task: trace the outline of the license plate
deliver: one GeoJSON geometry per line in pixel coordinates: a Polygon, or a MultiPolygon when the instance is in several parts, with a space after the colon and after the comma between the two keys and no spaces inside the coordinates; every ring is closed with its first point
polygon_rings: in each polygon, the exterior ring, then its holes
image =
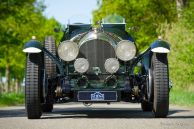
{"type": "Polygon", "coordinates": [[[117,101],[117,92],[115,91],[78,91],[78,93],[77,97],[78,101],[90,101],[94,102],[97,101],[95,102],[108,101],[117,101]]]}

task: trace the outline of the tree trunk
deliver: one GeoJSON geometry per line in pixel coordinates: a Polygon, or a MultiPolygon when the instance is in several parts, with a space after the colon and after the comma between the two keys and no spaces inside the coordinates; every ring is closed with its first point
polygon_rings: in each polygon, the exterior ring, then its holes
{"type": "Polygon", "coordinates": [[[0,71],[0,95],[3,91],[3,85],[2,82],[3,84],[2,77],[2,73],[0,71]]]}
{"type": "Polygon", "coordinates": [[[10,92],[11,91],[10,80],[10,64],[9,53],[9,49],[10,47],[8,43],[5,51],[6,56],[5,57],[6,62],[5,66],[6,64],[5,69],[5,75],[6,79],[5,86],[5,92],[10,92]]]}
{"type": "Polygon", "coordinates": [[[5,88],[6,86],[5,90],[6,92],[10,92],[11,89],[10,84],[10,66],[8,62],[6,65],[5,78],[6,76],[5,88]]]}
{"type": "Polygon", "coordinates": [[[2,83],[2,73],[0,71],[0,83],[2,83]]]}
{"type": "Polygon", "coordinates": [[[19,93],[20,91],[20,87],[18,78],[15,78],[15,89],[16,93],[19,93]]]}
{"type": "Polygon", "coordinates": [[[182,11],[184,7],[188,4],[188,0],[176,0],[177,14],[179,19],[182,15],[182,11]]]}

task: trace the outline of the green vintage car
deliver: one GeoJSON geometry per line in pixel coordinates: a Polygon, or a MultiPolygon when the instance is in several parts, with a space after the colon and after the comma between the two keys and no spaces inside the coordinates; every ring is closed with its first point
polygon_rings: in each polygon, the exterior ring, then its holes
{"type": "Polygon", "coordinates": [[[53,104],[57,103],[78,102],[83,102],[85,106],[95,103],[104,103],[119,102],[123,101],[128,102],[134,102],[141,103],[142,111],[153,111],[154,117],[166,117],[169,110],[169,76],[167,55],[170,51],[170,47],[168,43],[160,39],[155,40],[143,53],[137,53],[138,49],[132,37],[126,31],[124,20],[118,23],[106,22],[103,20],[97,28],[94,27],[90,24],[74,23],[76,24],[68,24],[64,31],[64,35],[60,43],[57,47],[53,36],[47,36],[42,44],[34,38],[25,44],[23,51],[27,53],[26,66],[25,89],[25,93],[27,117],[30,119],[36,119],[40,118],[43,112],[52,112],[53,108],[53,104]],[[135,66],[138,66],[139,70],[138,74],[134,71],[135,66]]]}

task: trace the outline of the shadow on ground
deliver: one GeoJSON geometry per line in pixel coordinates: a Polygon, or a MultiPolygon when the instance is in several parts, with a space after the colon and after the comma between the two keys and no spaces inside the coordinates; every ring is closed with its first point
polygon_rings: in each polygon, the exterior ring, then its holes
{"type": "Polygon", "coordinates": [[[9,117],[26,117],[25,110],[24,108],[20,109],[2,109],[4,110],[0,109],[0,118],[9,117]]]}
{"type": "MultiPolygon", "coordinates": [[[[42,119],[54,119],[73,118],[99,118],[108,119],[128,118],[147,118],[152,119],[153,117],[153,116],[152,112],[144,112],[139,108],[102,108],[84,107],[86,108],[80,107],[74,107],[72,108],[54,108],[53,112],[51,113],[44,113],[42,117],[42,119]]],[[[22,107],[18,109],[0,109],[0,118],[13,117],[26,117],[25,111],[24,107],[22,107]]],[[[171,109],[169,112],[168,118],[194,118],[194,114],[189,116],[183,115],[181,115],[185,113],[181,113],[183,112],[189,112],[189,110],[179,110],[171,109]],[[180,113],[182,114],[180,115],[178,114],[180,113]]]]}

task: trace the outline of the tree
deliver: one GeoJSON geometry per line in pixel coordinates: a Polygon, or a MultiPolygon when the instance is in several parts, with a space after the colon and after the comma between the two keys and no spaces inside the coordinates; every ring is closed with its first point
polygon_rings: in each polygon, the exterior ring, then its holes
{"type": "Polygon", "coordinates": [[[180,18],[182,15],[183,8],[188,5],[188,0],[176,0],[177,12],[178,17],[180,18]]]}
{"type": "Polygon", "coordinates": [[[101,0],[101,5],[98,9],[93,12],[94,18],[94,23],[99,20],[108,15],[117,14],[123,16],[126,20],[127,26],[128,30],[127,31],[134,37],[139,48],[143,49],[155,39],[157,38],[158,34],[156,30],[160,25],[161,23],[166,22],[170,23],[171,22],[176,21],[177,17],[176,16],[176,5],[175,3],[168,0],[164,0],[160,1],[156,0],[143,0],[139,1],[135,0],[101,0]],[[136,28],[136,32],[135,32],[130,28],[136,28]]]}
{"type": "Polygon", "coordinates": [[[0,8],[0,12],[5,12],[0,14],[1,17],[0,22],[0,68],[0,72],[2,76],[5,76],[6,80],[5,90],[10,93],[12,88],[13,90],[18,89],[18,84],[23,81],[24,75],[25,59],[25,55],[22,51],[22,50],[24,43],[31,39],[31,35],[36,35],[38,40],[44,40],[44,36],[49,35],[54,35],[59,39],[60,34],[55,34],[53,30],[55,26],[59,26],[59,23],[54,19],[48,19],[43,16],[42,11],[43,11],[45,7],[41,0],[39,3],[34,0],[26,0],[22,2],[19,0],[3,0],[1,3],[0,8]],[[15,83],[16,88],[11,87],[11,81],[14,81],[15,83]]]}

